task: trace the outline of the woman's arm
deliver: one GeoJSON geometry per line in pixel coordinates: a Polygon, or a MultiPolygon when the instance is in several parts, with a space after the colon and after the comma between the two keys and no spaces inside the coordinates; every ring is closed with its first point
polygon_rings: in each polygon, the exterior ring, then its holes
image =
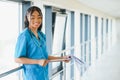
{"type": "Polygon", "coordinates": [[[63,57],[59,57],[53,56],[49,56],[48,59],[49,60],[61,59],[65,59],[63,57]]]}
{"type": "Polygon", "coordinates": [[[23,64],[38,64],[42,66],[44,66],[49,62],[47,60],[43,59],[38,60],[32,59],[22,57],[20,58],[15,58],[15,62],[23,64]]]}
{"type": "Polygon", "coordinates": [[[48,56],[48,60],[53,60],[62,59],[67,59],[62,61],[66,62],[69,62],[70,60],[69,61],[69,56],[58,57],[54,56],[48,56]]]}

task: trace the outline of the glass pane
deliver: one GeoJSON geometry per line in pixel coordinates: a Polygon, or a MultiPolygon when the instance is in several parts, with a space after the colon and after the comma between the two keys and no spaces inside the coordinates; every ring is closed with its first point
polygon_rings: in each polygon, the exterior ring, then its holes
{"type": "Polygon", "coordinates": [[[58,75],[51,80],[62,80],[62,78],[60,74],[58,75]]]}
{"type": "MultiPolygon", "coordinates": [[[[58,52],[62,51],[63,46],[63,42],[65,27],[66,19],[66,15],[58,15],[57,13],[55,20],[55,26],[54,31],[53,44],[53,49],[52,47],[53,54],[58,52]]],[[[54,68],[58,66],[59,66],[60,63],[56,62],[58,63],[53,63],[52,67],[53,65],[53,69],[54,68]]],[[[58,55],[57,54],[57,56],[58,56],[58,55]]],[[[59,56],[60,56],[60,55],[59,54],[59,56]]]]}
{"type": "MultiPolygon", "coordinates": [[[[15,45],[18,33],[19,15],[19,4],[14,2],[6,1],[0,1],[0,23],[1,21],[0,26],[1,24],[0,29],[0,74],[16,67],[17,65],[14,61],[14,53],[15,45]]],[[[0,80],[18,80],[16,76],[12,76],[9,78],[0,78],[0,80]]]]}

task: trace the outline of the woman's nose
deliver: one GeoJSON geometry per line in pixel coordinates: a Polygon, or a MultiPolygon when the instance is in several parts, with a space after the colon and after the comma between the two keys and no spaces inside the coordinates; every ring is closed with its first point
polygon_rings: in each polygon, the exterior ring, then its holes
{"type": "Polygon", "coordinates": [[[35,19],[34,21],[36,22],[39,22],[40,20],[36,18],[35,19]]]}

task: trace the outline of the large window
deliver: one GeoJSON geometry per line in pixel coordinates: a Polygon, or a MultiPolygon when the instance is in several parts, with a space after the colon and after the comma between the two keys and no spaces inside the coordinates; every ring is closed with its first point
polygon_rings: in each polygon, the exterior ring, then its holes
{"type": "MultiPolygon", "coordinates": [[[[85,13],[84,18],[85,16],[84,21],[85,19],[84,23],[85,27],[84,28],[84,43],[85,41],[84,46],[84,63],[85,61],[87,65],[88,63],[88,55],[89,57],[88,53],[88,49],[87,51],[88,47],[88,15],[86,14],[85,13]]],[[[86,66],[85,69],[86,71],[86,66]]]]}
{"type": "Polygon", "coordinates": [[[83,60],[86,64],[86,66],[82,66],[81,69],[81,75],[84,73],[91,64],[91,16],[87,14],[80,13],[80,41],[81,45],[80,46],[81,56],[81,60],[83,60]]]}
{"type": "Polygon", "coordinates": [[[109,21],[110,20],[106,19],[106,43],[105,41],[106,45],[105,49],[108,49],[108,41],[109,29],[109,21]]]}
{"type": "MultiPolygon", "coordinates": [[[[17,65],[16,63],[15,65],[14,58],[14,54],[15,46],[17,38],[19,31],[19,27],[20,13],[19,8],[20,10],[20,4],[16,2],[6,1],[0,1],[0,74],[16,67],[17,65]]],[[[7,77],[0,78],[0,80],[18,80],[18,75],[17,77],[15,72],[14,74],[12,74],[7,77]]]]}
{"type": "MultiPolygon", "coordinates": [[[[52,33],[53,39],[53,40],[52,44],[53,42],[52,47],[52,55],[56,56],[54,54],[59,54],[57,56],[62,56],[63,54],[57,52],[63,51],[61,50],[65,49],[65,37],[66,23],[67,15],[66,14],[54,13],[53,12],[53,17],[52,15],[53,21],[52,33]]],[[[62,70],[63,69],[62,64],[62,62],[56,62],[52,63],[52,74],[54,74],[62,70]]],[[[57,79],[56,78],[58,79],[57,80],[62,80],[59,78],[61,75],[57,75],[60,76],[55,78],[55,80],[57,79]]]]}
{"type": "Polygon", "coordinates": [[[88,60],[89,58],[88,62],[89,60],[88,64],[90,67],[91,63],[91,15],[88,16],[88,20],[89,32],[88,30],[89,34],[88,32],[89,42],[89,47],[88,52],[89,50],[88,55],[89,53],[89,57],[88,60]]]}
{"type": "Polygon", "coordinates": [[[101,18],[101,53],[103,53],[103,18],[101,18]]]}
{"type": "Polygon", "coordinates": [[[96,59],[98,59],[98,17],[95,16],[95,32],[96,44],[96,59]]]}

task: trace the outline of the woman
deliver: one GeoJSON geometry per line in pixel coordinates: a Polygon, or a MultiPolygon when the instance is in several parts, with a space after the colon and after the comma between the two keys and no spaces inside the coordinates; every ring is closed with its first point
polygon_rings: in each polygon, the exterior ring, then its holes
{"type": "MultiPolygon", "coordinates": [[[[49,60],[62,59],[66,59],[67,57],[68,56],[60,57],[48,56],[48,54],[46,48],[46,39],[45,35],[41,32],[42,24],[42,22],[43,16],[41,11],[40,8],[36,7],[37,6],[33,6],[29,8],[26,13],[25,20],[25,27],[26,27],[23,31],[19,36],[17,42],[15,52],[15,60],[18,64],[19,63],[23,64],[24,80],[48,80],[48,64],[49,60]]],[[[65,60],[65,62],[67,62],[70,60],[65,60]]]]}

